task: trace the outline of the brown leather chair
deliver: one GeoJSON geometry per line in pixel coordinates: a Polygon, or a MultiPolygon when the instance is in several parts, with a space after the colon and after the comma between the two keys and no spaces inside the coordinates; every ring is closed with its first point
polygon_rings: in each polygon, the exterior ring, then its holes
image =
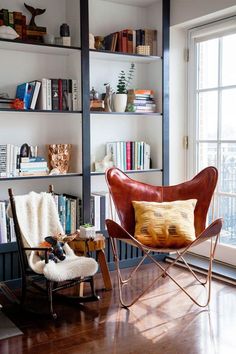
{"type": "Polygon", "coordinates": [[[107,219],[106,223],[111,242],[117,270],[120,301],[124,307],[128,307],[135,303],[154,283],[162,277],[168,276],[193,301],[200,307],[207,306],[210,300],[211,288],[212,263],[214,256],[217,243],[222,226],[222,219],[220,218],[214,221],[206,228],[206,220],[208,211],[217,182],[218,176],[218,170],[214,167],[207,167],[195,176],[192,180],[173,186],[155,186],[139,182],[130,178],[123,172],[116,168],[111,168],[106,171],[106,181],[120,221],[120,225],[111,219],[107,219]],[[177,249],[171,249],[155,248],[144,245],[137,240],[134,236],[135,224],[135,216],[132,201],[168,202],[189,199],[198,199],[194,211],[194,226],[196,239],[186,247],[177,249]],[[129,303],[124,302],[122,289],[123,285],[127,285],[139,267],[143,262],[145,258],[151,259],[161,271],[149,285],[129,303]],[[208,284],[208,296],[205,304],[200,304],[170,273],[170,268],[179,261],[182,261],[190,271],[197,281],[204,285],[208,284]],[[206,279],[204,281],[200,280],[198,276],[191,268],[183,256],[193,247],[208,240],[211,241],[209,260],[209,267],[206,279]],[[119,265],[119,258],[117,244],[117,240],[125,242],[137,247],[142,251],[144,256],[140,263],[133,269],[127,279],[123,279],[119,265]],[[163,254],[175,254],[174,260],[166,266],[156,260],[152,252],[157,252],[163,254]]]}

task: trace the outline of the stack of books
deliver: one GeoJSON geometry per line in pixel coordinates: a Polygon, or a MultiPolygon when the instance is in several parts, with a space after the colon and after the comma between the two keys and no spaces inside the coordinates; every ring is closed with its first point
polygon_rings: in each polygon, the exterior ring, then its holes
{"type": "Polygon", "coordinates": [[[26,39],[30,41],[43,42],[43,37],[46,33],[47,35],[46,28],[47,27],[38,27],[26,26],[26,39]]]}
{"type": "Polygon", "coordinates": [[[43,37],[47,32],[46,27],[31,27],[33,26],[26,25],[26,16],[21,13],[23,12],[15,11],[12,12],[7,9],[1,9],[0,12],[0,26],[3,25],[12,27],[18,34],[19,35],[19,39],[26,41],[26,40],[31,41],[39,42],[43,42],[43,37]]]}
{"type": "Polygon", "coordinates": [[[152,113],[156,112],[156,104],[154,98],[154,91],[149,89],[140,90],[136,90],[132,89],[128,91],[128,104],[130,104],[134,107],[134,111],[138,113],[152,113]]]}
{"type": "Polygon", "coordinates": [[[117,32],[112,33],[104,37],[104,44],[105,50],[116,52],[120,52],[133,54],[138,53],[140,49],[136,50],[141,46],[149,47],[147,51],[148,55],[157,55],[157,31],[152,29],[140,29],[136,30],[130,29],[124,29],[124,30],[117,32]]]}
{"type": "Polygon", "coordinates": [[[12,103],[14,99],[9,98],[5,97],[1,97],[1,94],[0,96],[0,108],[11,108],[11,103],[12,103]]]}
{"type": "Polygon", "coordinates": [[[146,170],[150,169],[150,145],[142,141],[118,141],[114,142],[110,142],[106,144],[106,154],[111,156],[115,166],[125,171],[134,170],[146,170]]]}
{"type": "Polygon", "coordinates": [[[44,158],[44,157],[39,156],[37,157],[21,157],[20,162],[20,169],[19,176],[44,176],[48,175],[49,170],[48,169],[47,162],[44,158]]]}

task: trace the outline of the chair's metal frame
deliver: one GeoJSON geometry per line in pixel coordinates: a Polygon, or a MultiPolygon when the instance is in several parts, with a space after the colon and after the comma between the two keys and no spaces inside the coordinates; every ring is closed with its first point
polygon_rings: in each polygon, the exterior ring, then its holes
{"type": "Polygon", "coordinates": [[[28,286],[32,286],[38,290],[42,291],[46,293],[48,298],[50,314],[54,320],[58,317],[53,307],[53,294],[61,290],[76,286],[84,282],[89,282],[91,289],[91,295],[87,296],[66,296],[59,294],[57,294],[71,300],[74,299],[78,303],[83,303],[91,301],[95,301],[99,300],[99,296],[96,295],[95,290],[93,276],[82,277],[74,278],[74,279],[62,282],[56,282],[46,279],[44,275],[40,275],[34,272],[29,266],[27,257],[26,252],[33,251],[45,251],[45,263],[49,263],[48,254],[53,248],[25,247],[24,245],[17,217],[14,197],[12,189],[8,189],[9,198],[11,207],[14,224],[14,226],[18,248],[20,265],[21,273],[21,297],[20,302],[23,307],[26,299],[27,290],[30,290],[28,286]],[[41,286],[42,280],[46,281],[45,282],[45,286],[41,286]]]}
{"type": "MultiPolygon", "coordinates": [[[[107,219],[106,222],[110,239],[116,267],[120,302],[123,307],[127,308],[131,306],[136,302],[159,280],[164,277],[169,277],[193,302],[200,307],[205,307],[210,303],[211,296],[212,265],[214,258],[216,249],[223,221],[221,217],[213,222],[190,244],[187,247],[178,249],[172,249],[154,248],[146,246],[141,243],[121,226],[111,219],[107,219]],[[128,285],[131,280],[140,267],[147,258],[153,262],[162,272],[154,278],[134,299],[129,302],[126,302],[123,297],[123,287],[128,285]],[[179,260],[183,262],[186,267],[197,281],[200,285],[207,286],[207,293],[205,302],[201,303],[184,287],[180,283],[174,276],[170,274],[170,270],[179,260]],[[209,266],[205,280],[201,280],[199,277],[187,262],[184,256],[191,248],[205,241],[210,239],[209,266]],[[128,243],[128,244],[138,248],[143,252],[143,256],[141,260],[135,268],[131,270],[130,274],[124,279],[121,273],[121,269],[119,265],[119,255],[117,243],[117,240],[128,243]],[[176,254],[176,258],[169,263],[166,267],[162,264],[151,254],[152,252],[160,254],[176,254]]],[[[112,203],[112,195],[109,187],[110,207],[112,203]]],[[[114,220],[112,208],[111,209],[111,216],[114,220]]]]}

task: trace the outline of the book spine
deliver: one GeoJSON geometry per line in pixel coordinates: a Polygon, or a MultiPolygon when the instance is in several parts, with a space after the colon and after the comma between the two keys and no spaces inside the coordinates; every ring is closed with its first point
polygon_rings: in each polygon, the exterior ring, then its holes
{"type": "Polygon", "coordinates": [[[51,94],[52,100],[51,98],[52,106],[52,110],[59,110],[59,94],[58,83],[58,79],[51,79],[51,94]]]}
{"type": "Polygon", "coordinates": [[[126,170],[131,170],[131,143],[132,142],[128,141],[126,143],[126,170]]]}
{"type": "Polygon", "coordinates": [[[77,211],[77,200],[73,199],[70,199],[70,203],[71,215],[71,233],[73,233],[76,231],[76,227],[77,211]]]}
{"type": "Polygon", "coordinates": [[[77,111],[78,109],[78,81],[74,79],[72,81],[72,109],[73,111],[77,111]]]}
{"type": "Polygon", "coordinates": [[[72,103],[72,80],[70,79],[67,80],[68,94],[68,110],[71,111],[73,110],[72,103]]]}
{"type": "Polygon", "coordinates": [[[7,243],[7,233],[6,216],[6,210],[5,203],[6,202],[2,201],[0,203],[0,234],[1,240],[0,238],[0,243],[7,243]]]}
{"type": "Polygon", "coordinates": [[[62,110],[67,111],[69,110],[68,97],[68,80],[64,79],[62,79],[62,110]]]}
{"type": "Polygon", "coordinates": [[[58,79],[58,100],[59,110],[62,111],[63,107],[63,101],[62,86],[62,79],[58,79]]]}
{"type": "Polygon", "coordinates": [[[71,232],[71,206],[70,199],[68,198],[66,198],[66,223],[65,232],[66,234],[70,234],[71,232]]]}
{"type": "Polygon", "coordinates": [[[128,53],[132,54],[133,52],[133,30],[130,30],[129,28],[127,35],[127,49],[128,53]]]}
{"type": "Polygon", "coordinates": [[[41,84],[41,82],[40,81],[36,81],[35,84],[33,95],[31,102],[30,108],[33,110],[35,109],[36,105],[39,95],[41,84]]]}
{"type": "Polygon", "coordinates": [[[9,15],[9,25],[10,27],[14,28],[14,19],[13,12],[9,12],[8,17],[9,15]]]}
{"type": "Polygon", "coordinates": [[[144,169],[146,170],[150,169],[150,145],[146,143],[144,143],[144,169]]]}
{"type": "Polygon", "coordinates": [[[7,9],[2,9],[3,15],[3,21],[5,26],[8,26],[9,24],[9,13],[7,9]]]}

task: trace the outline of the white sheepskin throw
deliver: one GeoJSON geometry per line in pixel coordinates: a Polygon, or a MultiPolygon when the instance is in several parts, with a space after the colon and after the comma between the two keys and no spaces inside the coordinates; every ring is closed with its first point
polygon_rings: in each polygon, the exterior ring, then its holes
{"type": "MultiPolygon", "coordinates": [[[[24,240],[24,244],[31,247],[37,247],[43,241],[46,236],[52,236],[60,233],[64,234],[63,229],[60,223],[58,212],[52,195],[48,193],[40,193],[30,192],[29,194],[14,197],[15,201],[16,211],[18,221],[22,236],[24,240]]],[[[57,263],[50,259],[46,265],[44,260],[41,260],[37,253],[33,251],[28,254],[29,265],[37,274],[44,274],[47,279],[54,281],[61,281],[70,280],[79,277],[92,276],[97,272],[98,266],[97,262],[92,258],[76,256],[67,243],[63,247],[66,255],[66,259],[57,263]]],[[[12,215],[10,211],[8,215],[12,215]]]]}

